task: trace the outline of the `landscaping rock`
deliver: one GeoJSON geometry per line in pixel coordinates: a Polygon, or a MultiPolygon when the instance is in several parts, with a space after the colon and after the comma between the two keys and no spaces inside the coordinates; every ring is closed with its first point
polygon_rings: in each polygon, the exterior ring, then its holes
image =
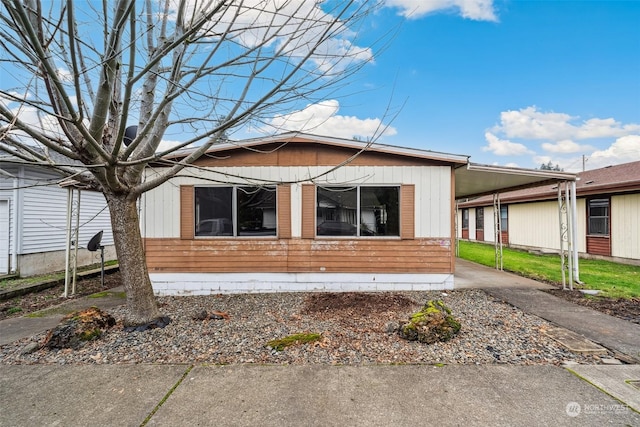
{"type": "Polygon", "coordinates": [[[77,350],[82,347],[85,343],[101,336],[103,332],[115,325],[116,321],[112,316],[96,307],[91,307],[84,310],[74,312],[64,317],[59,325],[49,332],[44,345],[49,348],[54,349],[72,348],[77,350]]]}
{"type": "Polygon", "coordinates": [[[417,340],[422,343],[430,344],[447,341],[454,337],[459,331],[461,327],[460,323],[451,315],[451,311],[441,300],[429,300],[421,310],[411,316],[410,320],[399,327],[399,335],[406,340],[413,341],[417,340]]]}

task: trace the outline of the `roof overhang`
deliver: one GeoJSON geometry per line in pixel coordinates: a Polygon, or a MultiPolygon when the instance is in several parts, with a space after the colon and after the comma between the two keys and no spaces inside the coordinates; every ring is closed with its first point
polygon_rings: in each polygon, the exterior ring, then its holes
{"type": "Polygon", "coordinates": [[[455,196],[457,200],[461,199],[479,197],[485,195],[504,192],[550,184],[562,181],[576,181],[576,175],[572,173],[544,170],[527,169],[469,163],[455,169],[455,196]]]}

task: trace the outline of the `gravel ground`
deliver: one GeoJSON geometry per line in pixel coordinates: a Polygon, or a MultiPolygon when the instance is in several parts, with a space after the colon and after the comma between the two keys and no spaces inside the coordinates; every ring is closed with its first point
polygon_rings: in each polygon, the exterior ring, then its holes
{"type": "Polygon", "coordinates": [[[224,295],[191,297],[161,297],[159,301],[163,314],[169,315],[172,321],[167,327],[140,332],[123,332],[121,321],[125,312],[124,306],[109,311],[119,322],[98,340],[89,342],[79,350],[53,350],[41,349],[23,355],[25,347],[36,343],[41,344],[47,335],[43,334],[0,347],[0,364],[95,364],[160,363],[202,363],[225,364],[252,363],[283,364],[340,364],[345,365],[410,363],[433,364],[559,364],[569,361],[581,363],[599,363],[599,357],[571,353],[543,333],[550,326],[548,322],[493,299],[482,291],[462,290],[449,292],[415,292],[360,294],[319,294],[297,293],[224,295]],[[461,332],[452,341],[430,345],[404,341],[391,329],[428,301],[435,298],[443,300],[462,324],[461,332]],[[288,347],[280,352],[266,346],[267,341],[302,332],[323,334],[319,342],[288,347]],[[229,318],[218,320],[195,320],[202,311],[223,313],[229,318]]]}

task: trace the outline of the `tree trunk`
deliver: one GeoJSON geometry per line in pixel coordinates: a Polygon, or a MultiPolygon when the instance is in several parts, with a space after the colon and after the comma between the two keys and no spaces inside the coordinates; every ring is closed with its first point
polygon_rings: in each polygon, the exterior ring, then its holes
{"type": "Polygon", "coordinates": [[[127,298],[128,314],[124,326],[135,326],[144,325],[155,321],[161,317],[156,301],[147,268],[144,250],[141,237],[136,200],[129,200],[126,195],[105,194],[110,211],[113,235],[122,279],[127,298]]]}

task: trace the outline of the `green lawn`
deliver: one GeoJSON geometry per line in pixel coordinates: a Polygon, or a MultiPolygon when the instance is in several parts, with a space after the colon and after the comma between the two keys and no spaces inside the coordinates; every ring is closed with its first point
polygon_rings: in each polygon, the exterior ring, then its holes
{"type": "MultiPolygon", "coordinates": [[[[574,285],[574,289],[596,289],[602,291],[601,296],[627,298],[640,297],[640,267],[597,260],[579,259],[579,277],[584,285],[574,285]]],[[[503,252],[503,269],[534,279],[561,284],[562,280],[560,265],[560,259],[558,255],[538,255],[504,247],[503,252]]],[[[463,241],[459,241],[459,256],[464,259],[488,266],[495,267],[495,253],[493,245],[463,241]]]]}

